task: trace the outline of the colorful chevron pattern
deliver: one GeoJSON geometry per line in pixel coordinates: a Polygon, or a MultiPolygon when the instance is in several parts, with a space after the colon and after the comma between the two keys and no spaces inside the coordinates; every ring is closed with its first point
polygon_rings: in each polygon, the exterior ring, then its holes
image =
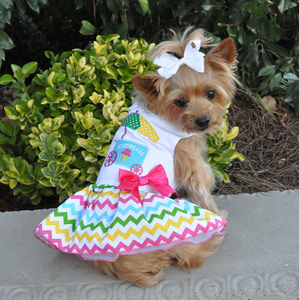
{"type": "Polygon", "coordinates": [[[44,220],[39,225],[34,231],[35,236],[48,246],[69,253],[73,253],[84,259],[101,260],[116,260],[119,255],[155,251],[172,247],[185,242],[197,243],[206,241],[214,235],[221,235],[227,223],[220,217],[183,199],[174,200],[166,197],[144,192],[140,193],[141,201],[132,196],[130,192],[125,192],[114,187],[106,187],[99,192],[95,193],[92,185],[69,198],[55,210],[44,220]]]}

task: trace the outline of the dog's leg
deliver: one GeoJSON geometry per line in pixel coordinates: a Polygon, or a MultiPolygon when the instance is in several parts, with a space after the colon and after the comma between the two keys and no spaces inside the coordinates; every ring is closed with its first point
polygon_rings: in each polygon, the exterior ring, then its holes
{"type": "Polygon", "coordinates": [[[208,241],[204,243],[198,244],[197,245],[190,243],[185,243],[178,246],[172,248],[168,250],[169,254],[172,258],[172,266],[183,269],[187,269],[200,267],[218,248],[222,241],[224,236],[214,236],[208,241]]]}
{"type": "Polygon", "coordinates": [[[168,251],[162,251],[141,254],[131,255],[124,255],[119,257],[117,261],[114,262],[98,261],[93,262],[96,269],[101,271],[105,275],[114,277],[116,276],[120,278],[121,280],[130,282],[143,287],[149,287],[154,285],[158,283],[164,274],[163,269],[173,263],[170,255],[169,255],[168,251]]]}
{"type": "MultiPolygon", "coordinates": [[[[206,142],[204,136],[194,136],[180,140],[175,149],[175,157],[174,161],[175,173],[175,179],[180,186],[186,190],[191,201],[196,204],[217,214],[219,213],[216,203],[211,195],[211,191],[214,185],[214,175],[210,165],[205,160],[203,154],[206,150],[206,142]]],[[[225,213],[222,211],[222,217],[225,217],[225,213]]]]}
{"type": "MultiPolygon", "coordinates": [[[[204,136],[193,136],[189,138],[180,140],[175,149],[175,159],[174,163],[175,169],[175,178],[178,184],[187,191],[189,197],[192,202],[221,216],[223,218],[227,218],[227,213],[224,211],[219,211],[215,202],[211,195],[211,191],[214,185],[214,175],[210,165],[205,160],[203,154],[206,150],[206,142],[204,136]]],[[[214,236],[207,242],[196,245],[187,243],[170,249],[170,254],[173,258],[173,262],[172,265],[179,268],[187,268],[187,269],[201,266],[205,260],[215,252],[223,240],[223,236],[214,236]]]]}

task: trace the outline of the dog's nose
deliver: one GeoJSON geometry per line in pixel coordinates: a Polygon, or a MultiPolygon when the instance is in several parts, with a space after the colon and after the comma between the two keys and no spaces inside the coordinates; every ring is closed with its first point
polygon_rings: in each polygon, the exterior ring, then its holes
{"type": "Polygon", "coordinates": [[[204,130],[208,128],[209,127],[210,119],[208,116],[204,116],[197,118],[196,121],[195,121],[200,130],[204,130]]]}

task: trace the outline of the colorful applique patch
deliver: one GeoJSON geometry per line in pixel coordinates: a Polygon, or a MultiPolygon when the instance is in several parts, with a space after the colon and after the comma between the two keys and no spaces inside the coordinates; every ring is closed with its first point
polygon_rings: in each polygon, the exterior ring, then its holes
{"type": "Polygon", "coordinates": [[[141,134],[147,137],[152,141],[156,143],[159,141],[159,137],[153,128],[147,120],[139,114],[137,113],[132,113],[127,116],[127,117],[123,122],[121,126],[126,126],[132,130],[136,130],[141,134]]]}
{"type": "Polygon", "coordinates": [[[142,165],[148,153],[149,149],[145,146],[138,143],[122,139],[119,139],[116,143],[113,151],[109,153],[103,166],[108,166],[108,161],[110,161],[115,164],[123,166],[129,169],[137,175],[141,175],[143,171],[142,165]]]}

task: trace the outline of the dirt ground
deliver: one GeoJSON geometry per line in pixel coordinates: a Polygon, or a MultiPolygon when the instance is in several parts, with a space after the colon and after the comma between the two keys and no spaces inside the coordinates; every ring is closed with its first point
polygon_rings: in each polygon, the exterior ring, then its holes
{"type": "MultiPolygon", "coordinates": [[[[294,114],[292,107],[277,102],[274,114],[276,121],[254,100],[249,96],[242,94],[237,94],[230,110],[229,117],[230,127],[239,126],[239,134],[235,140],[237,151],[245,156],[245,161],[241,162],[235,161],[232,166],[227,172],[231,180],[231,183],[218,183],[213,195],[264,192],[299,188],[299,117],[294,114]]],[[[20,195],[14,196],[9,187],[0,183],[0,211],[9,211],[30,210],[44,208],[57,207],[59,204],[55,197],[48,198],[44,198],[39,205],[35,206],[29,203],[25,197],[20,195]]],[[[3,107],[12,104],[14,98],[18,96],[9,91],[5,88],[0,88],[0,117],[5,120],[3,107]]]]}

